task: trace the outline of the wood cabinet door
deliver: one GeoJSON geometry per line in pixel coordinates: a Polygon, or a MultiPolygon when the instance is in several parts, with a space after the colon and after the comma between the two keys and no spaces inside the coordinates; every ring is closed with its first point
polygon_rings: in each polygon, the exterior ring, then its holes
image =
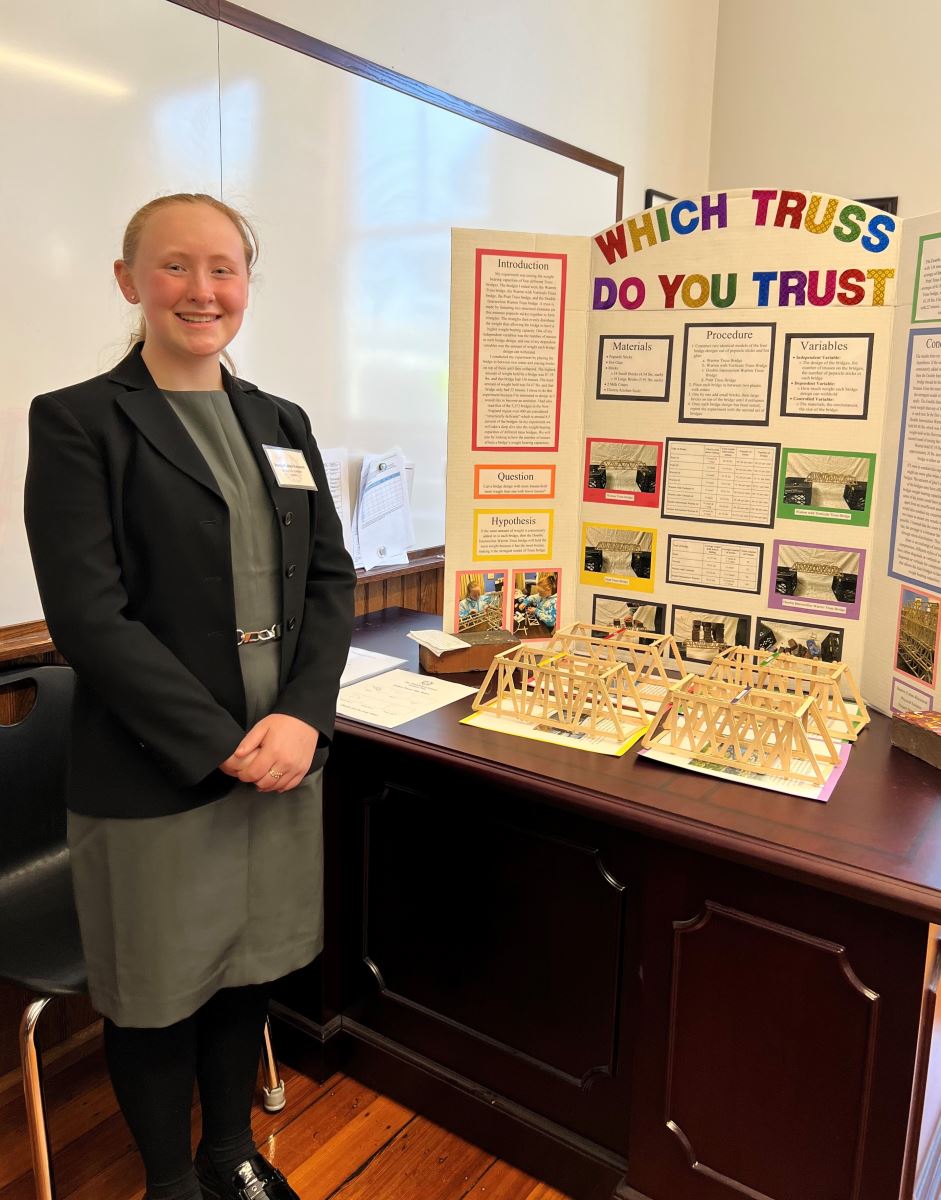
{"type": "Polygon", "coordinates": [[[633,1094],[628,1180],[638,1192],[652,1200],[894,1200],[899,1194],[922,992],[927,926],[920,922],[716,859],[652,843],[647,856],[641,954],[644,981],[633,1094]]]}
{"type": "Polygon", "coordinates": [[[379,1037],[409,1048],[467,1080],[603,1147],[623,1162],[627,1149],[633,1040],[639,985],[637,942],[640,906],[637,840],[625,832],[555,810],[517,788],[473,778],[458,768],[417,763],[414,756],[389,752],[357,762],[356,784],[344,789],[343,1012],[379,1037]]]}

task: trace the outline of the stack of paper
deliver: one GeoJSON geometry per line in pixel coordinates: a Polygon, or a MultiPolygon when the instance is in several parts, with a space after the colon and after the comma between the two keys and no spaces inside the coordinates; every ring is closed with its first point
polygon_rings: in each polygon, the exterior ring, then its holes
{"type": "Polygon", "coordinates": [[[397,446],[384,454],[364,456],[362,467],[358,501],[353,523],[354,563],[368,570],[381,565],[403,565],[408,563],[407,549],[414,544],[414,531],[410,508],[404,455],[397,446]]]}
{"type": "Polygon", "coordinates": [[[410,631],[407,636],[439,657],[446,651],[465,649],[471,644],[455,636],[438,630],[430,630],[410,631]]]}
{"type": "Polygon", "coordinates": [[[340,686],[342,688],[358,681],[372,677],[394,668],[402,666],[406,660],[351,646],[349,652],[346,666],[341,677],[340,686]]]}
{"type": "Polygon", "coordinates": [[[337,708],[338,715],[366,722],[387,728],[393,728],[473,694],[475,688],[398,669],[374,678],[358,682],[340,692],[337,708]]]}
{"type": "Polygon", "coordinates": [[[348,453],[345,447],[320,450],[331,495],[342,525],[344,546],[352,556],[354,547],[352,533],[348,462],[348,453]]]}

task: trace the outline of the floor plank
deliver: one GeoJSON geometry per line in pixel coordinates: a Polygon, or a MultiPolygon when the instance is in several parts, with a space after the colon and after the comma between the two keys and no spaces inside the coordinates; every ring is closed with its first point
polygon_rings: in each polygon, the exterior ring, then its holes
{"type": "Polygon", "coordinates": [[[265,1145],[263,1152],[288,1178],[293,1188],[307,1200],[323,1200],[337,1191],[367,1161],[385,1146],[414,1115],[389,1099],[364,1090],[356,1081],[349,1079],[326,1101],[317,1104],[300,1115],[265,1145]]]}
{"type": "Polygon", "coordinates": [[[539,1181],[507,1163],[496,1160],[466,1194],[466,1200],[525,1200],[539,1181]]]}
{"type": "Polygon", "coordinates": [[[493,1156],[423,1118],[415,1117],[364,1168],[337,1193],[337,1200],[426,1200],[432,1196],[437,1200],[460,1200],[494,1161],[493,1156]]]}
{"type": "MultiPolygon", "coordinates": [[[[83,1134],[95,1129],[117,1110],[102,1053],[98,1052],[72,1065],[49,1080],[46,1085],[46,1101],[53,1149],[59,1150],[83,1134]]],[[[25,1106],[22,1091],[9,1096],[0,1107],[0,1189],[30,1169],[29,1145],[22,1135],[25,1124],[25,1106]]]]}
{"type": "MultiPolygon", "coordinates": [[[[287,1107],[276,1115],[263,1112],[260,1087],[252,1127],[262,1153],[285,1173],[303,1200],[568,1200],[558,1192],[352,1078],[338,1073],[321,1084],[284,1066],[287,1107]]],[[[46,1096],[53,1146],[59,1200],[141,1200],[144,1187],[143,1171],[126,1124],[116,1106],[99,1042],[76,1061],[69,1061],[47,1079],[46,1096]]],[[[0,1095],[0,1200],[35,1200],[22,1094],[9,1089],[0,1095]]],[[[193,1109],[193,1146],[201,1134],[198,1102],[193,1109]]]]}
{"type": "Polygon", "coordinates": [[[552,1188],[547,1184],[540,1182],[529,1193],[525,1200],[567,1200],[567,1197],[562,1193],[552,1188]]]}

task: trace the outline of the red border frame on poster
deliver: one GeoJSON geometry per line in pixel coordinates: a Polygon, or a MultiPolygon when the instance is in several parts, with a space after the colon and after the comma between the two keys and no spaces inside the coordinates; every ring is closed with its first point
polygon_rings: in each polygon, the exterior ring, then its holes
{"type": "Polygon", "coordinates": [[[473,375],[472,414],[472,431],[471,442],[473,451],[506,451],[536,453],[557,452],[559,447],[560,429],[562,377],[567,272],[567,257],[566,253],[550,252],[518,251],[476,248],[475,277],[473,375]],[[554,441],[551,446],[515,445],[482,445],[477,442],[477,434],[481,277],[481,265],[483,255],[543,259],[558,259],[561,263],[561,283],[558,354],[557,365],[556,402],[554,441]]]}
{"type": "Polygon", "coordinates": [[[582,484],[582,496],[585,501],[594,503],[633,508],[646,507],[659,509],[662,491],[664,446],[662,441],[635,439],[627,439],[595,436],[586,439],[584,466],[582,484]],[[657,447],[656,470],[657,474],[656,487],[654,493],[646,493],[624,489],[590,489],[588,483],[592,443],[601,442],[613,445],[638,446],[653,445],[657,447]]]}

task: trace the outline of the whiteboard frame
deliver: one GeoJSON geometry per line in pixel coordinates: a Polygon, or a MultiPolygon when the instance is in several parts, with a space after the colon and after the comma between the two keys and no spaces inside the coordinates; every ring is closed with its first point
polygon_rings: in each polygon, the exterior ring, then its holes
{"type": "Polygon", "coordinates": [[[625,166],[518,122],[328,43],[226,0],[165,0],[170,3],[382,85],[490,128],[610,175],[616,179],[615,223],[623,218],[625,166]]]}

